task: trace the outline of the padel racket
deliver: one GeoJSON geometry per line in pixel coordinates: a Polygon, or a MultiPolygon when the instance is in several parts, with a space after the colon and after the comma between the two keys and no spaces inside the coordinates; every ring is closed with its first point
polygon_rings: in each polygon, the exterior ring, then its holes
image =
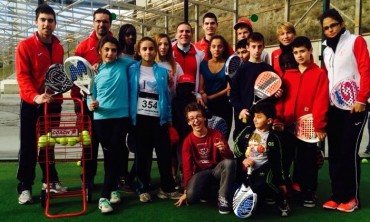
{"type": "Polygon", "coordinates": [[[274,95],[280,88],[282,84],[282,81],[280,77],[276,73],[269,71],[265,71],[261,73],[260,73],[257,78],[254,85],[254,96],[253,105],[254,105],[260,101],[270,97],[274,95]]]}
{"type": "Polygon", "coordinates": [[[126,134],[125,142],[126,148],[127,148],[129,152],[135,153],[136,151],[136,140],[134,131],[131,131],[126,134]]]}
{"type": "Polygon", "coordinates": [[[237,217],[242,218],[247,218],[251,216],[257,205],[257,194],[253,192],[253,190],[248,186],[247,188],[243,183],[236,191],[234,194],[233,201],[233,211],[237,217]]]}
{"type": "Polygon", "coordinates": [[[70,80],[85,93],[90,96],[92,95],[91,92],[90,87],[91,89],[93,83],[95,74],[93,69],[90,63],[85,59],[81,57],[77,56],[73,56],[68,58],[67,58],[64,63],[64,68],[66,73],[70,80]]]}
{"type": "Polygon", "coordinates": [[[225,64],[225,75],[229,76],[230,79],[232,79],[235,74],[237,70],[240,66],[242,64],[242,60],[241,59],[238,55],[234,54],[235,55],[231,55],[227,60],[225,64]]]}
{"type": "Polygon", "coordinates": [[[295,128],[295,136],[299,139],[305,142],[311,143],[315,143],[319,142],[319,138],[316,135],[313,125],[313,119],[312,114],[307,114],[303,116],[302,116],[296,121],[295,128]]]}
{"type": "Polygon", "coordinates": [[[330,93],[330,99],[333,104],[338,108],[344,110],[351,110],[351,109],[357,98],[359,88],[354,80],[346,79],[338,82],[333,88],[330,93]]]}
{"type": "Polygon", "coordinates": [[[73,84],[73,83],[67,76],[65,72],[62,64],[52,64],[48,69],[48,70],[45,75],[45,93],[52,95],[55,95],[67,92],[68,91],[72,88],[73,84]]]}

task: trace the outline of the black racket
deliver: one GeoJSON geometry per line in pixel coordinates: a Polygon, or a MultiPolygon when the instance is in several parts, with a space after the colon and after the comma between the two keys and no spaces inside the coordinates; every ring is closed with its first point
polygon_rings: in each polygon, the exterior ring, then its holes
{"type": "Polygon", "coordinates": [[[242,63],[242,62],[241,58],[237,55],[233,54],[235,55],[231,55],[227,60],[225,66],[225,75],[229,76],[230,79],[232,79],[238,69],[242,63]]]}
{"type": "Polygon", "coordinates": [[[62,64],[52,64],[48,69],[45,75],[45,93],[52,95],[55,95],[67,92],[68,91],[72,88],[73,84],[73,83],[67,76],[65,72],[62,64]]]}

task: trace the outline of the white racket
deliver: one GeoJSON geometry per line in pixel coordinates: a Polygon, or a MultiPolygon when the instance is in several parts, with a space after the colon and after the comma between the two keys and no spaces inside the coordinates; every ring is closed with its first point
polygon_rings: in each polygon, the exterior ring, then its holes
{"type": "Polygon", "coordinates": [[[64,68],[65,70],[67,75],[71,81],[85,93],[90,96],[92,96],[91,92],[91,88],[93,84],[95,74],[93,69],[90,63],[85,59],[81,57],[77,56],[73,56],[68,58],[67,58],[64,63],[64,68]]]}
{"type": "Polygon", "coordinates": [[[236,191],[234,194],[233,201],[233,211],[236,216],[240,218],[247,218],[251,216],[257,205],[257,194],[253,192],[253,190],[248,186],[247,188],[243,183],[236,191]]]}
{"type": "Polygon", "coordinates": [[[344,110],[351,110],[351,109],[357,98],[359,88],[354,80],[346,79],[338,82],[333,88],[330,93],[330,99],[333,104],[338,108],[344,110]]]}
{"type": "Polygon", "coordinates": [[[67,76],[65,72],[62,64],[52,64],[48,69],[45,75],[45,93],[52,95],[55,95],[67,92],[68,91],[72,88],[73,84],[73,83],[67,76]]]}
{"type": "Polygon", "coordinates": [[[315,143],[319,142],[319,139],[316,134],[315,131],[313,124],[313,119],[312,114],[307,114],[303,116],[302,116],[296,121],[295,128],[295,136],[299,139],[306,142],[311,143],[315,143]]]}

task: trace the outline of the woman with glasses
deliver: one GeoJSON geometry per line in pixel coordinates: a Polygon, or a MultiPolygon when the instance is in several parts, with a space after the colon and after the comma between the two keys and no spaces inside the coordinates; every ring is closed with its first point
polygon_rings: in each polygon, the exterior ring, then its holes
{"type": "Polygon", "coordinates": [[[359,88],[358,94],[350,110],[344,110],[337,107],[331,103],[328,113],[328,121],[327,130],[329,150],[329,171],[331,182],[332,195],[328,201],[323,204],[323,208],[348,212],[352,212],[359,208],[360,158],[358,154],[363,131],[367,118],[366,105],[370,92],[370,66],[369,53],[364,38],[360,36],[352,34],[345,28],[344,21],[338,11],[334,9],[329,9],[321,15],[320,22],[326,39],[323,44],[326,46],[323,55],[325,66],[328,72],[329,84],[329,90],[332,91],[335,85],[342,80],[354,80],[359,88]]]}

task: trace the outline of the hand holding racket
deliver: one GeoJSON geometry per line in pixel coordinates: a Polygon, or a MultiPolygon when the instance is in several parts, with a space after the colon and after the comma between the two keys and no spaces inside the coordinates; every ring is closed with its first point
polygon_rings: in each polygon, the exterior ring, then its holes
{"type": "Polygon", "coordinates": [[[225,75],[229,76],[229,77],[231,80],[240,66],[241,66],[242,62],[241,58],[238,55],[234,54],[235,55],[231,55],[227,60],[225,64],[225,75]]]}
{"type": "Polygon", "coordinates": [[[313,126],[313,119],[312,114],[307,114],[303,116],[299,117],[295,125],[295,136],[299,139],[305,142],[312,143],[316,143],[320,141],[316,134],[315,130],[313,126]]]}
{"type": "Polygon", "coordinates": [[[354,80],[346,79],[345,80],[339,81],[333,88],[330,93],[330,99],[333,104],[338,108],[344,110],[351,110],[357,98],[359,88],[354,80]]]}
{"type": "Polygon", "coordinates": [[[73,83],[67,76],[65,72],[62,64],[54,64],[50,66],[45,75],[45,93],[53,96],[59,94],[64,93],[68,91],[72,88],[73,84],[73,83]]]}
{"type": "Polygon", "coordinates": [[[94,79],[95,74],[93,68],[89,62],[83,58],[78,56],[74,56],[67,58],[64,63],[64,68],[69,79],[86,94],[92,97],[92,94],[90,88],[92,87],[94,79]]]}

